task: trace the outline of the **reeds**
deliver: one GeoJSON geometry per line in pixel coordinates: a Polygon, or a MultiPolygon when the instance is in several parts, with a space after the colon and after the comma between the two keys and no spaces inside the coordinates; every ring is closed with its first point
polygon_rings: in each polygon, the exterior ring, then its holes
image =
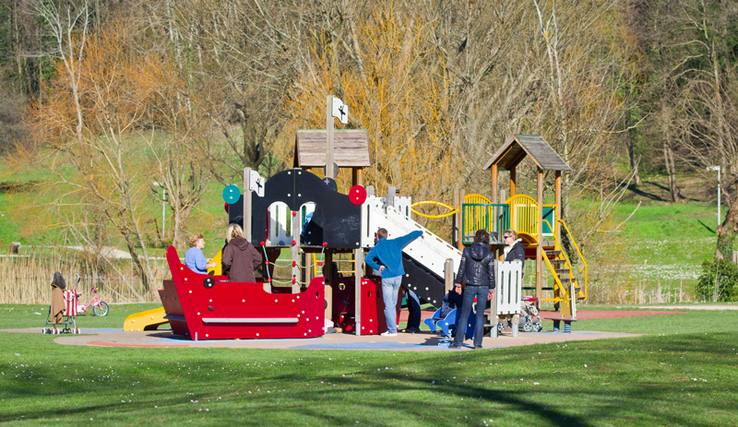
{"type": "Polygon", "coordinates": [[[154,285],[149,289],[144,289],[131,261],[124,259],[113,259],[106,261],[109,269],[92,268],[79,251],[67,248],[43,248],[29,247],[19,255],[0,255],[0,303],[45,304],[50,302],[51,294],[51,283],[54,272],[59,270],[65,278],[69,289],[76,289],[84,295],[80,299],[85,302],[92,298],[91,287],[96,287],[100,298],[109,303],[134,302],[150,302],[159,301],[158,285],[166,276],[170,276],[165,260],[151,260],[156,280],[154,285]],[[77,272],[82,278],[77,286],[77,272]]]}
{"type": "Polygon", "coordinates": [[[656,280],[637,278],[621,277],[620,280],[609,282],[590,283],[589,296],[588,302],[596,304],[651,304],[695,302],[693,294],[683,280],[656,280]]]}

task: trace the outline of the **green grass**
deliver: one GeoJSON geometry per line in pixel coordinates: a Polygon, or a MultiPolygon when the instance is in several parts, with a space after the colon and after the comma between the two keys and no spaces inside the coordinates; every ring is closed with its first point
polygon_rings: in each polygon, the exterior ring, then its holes
{"type": "MultiPolygon", "coordinates": [[[[52,335],[0,333],[0,423],[15,425],[72,425],[91,422],[106,425],[156,424],[257,425],[569,425],[616,426],[645,425],[737,425],[738,377],[738,312],[690,312],[683,314],[579,322],[575,329],[608,329],[647,333],[639,337],[476,351],[407,353],[383,351],[325,351],[194,348],[110,348],[55,345],[52,335]]],[[[31,313],[39,306],[1,306],[0,319],[6,327],[25,327],[40,317],[31,313]]],[[[112,306],[110,318],[97,319],[102,325],[149,306],[112,306]]]]}
{"type": "MultiPolygon", "coordinates": [[[[691,292],[701,271],[701,262],[713,258],[716,245],[716,206],[699,203],[674,203],[654,202],[642,205],[624,226],[622,236],[627,242],[627,255],[624,261],[639,280],[660,281],[662,285],[677,289],[682,285],[691,292]]],[[[616,208],[616,224],[626,219],[637,206],[631,203],[621,203],[616,208]]]]}
{"type": "MultiPolygon", "coordinates": [[[[16,329],[35,328],[41,329],[44,325],[48,314],[49,308],[49,304],[4,304],[0,306],[0,321],[4,322],[4,329],[12,328],[16,329]],[[11,323],[13,326],[6,326],[11,323]]],[[[117,328],[122,329],[125,318],[130,314],[162,307],[161,303],[134,303],[132,304],[110,304],[108,316],[103,317],[98,317],[91,314],[79,314],[76,318],[77,326],[84,330],[86,328],[117,328]]],[[[88,302],[83,297],[82,302],[88,302]]]]}

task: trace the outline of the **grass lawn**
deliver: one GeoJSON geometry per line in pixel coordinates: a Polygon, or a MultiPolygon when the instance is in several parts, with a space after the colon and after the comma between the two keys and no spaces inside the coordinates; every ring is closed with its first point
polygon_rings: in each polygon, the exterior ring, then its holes
{"type": "MultiPolygon", "coordinates": [[[[477,351],[444,351],[434,352],[263,350],[200,348],[111,348],[64,346],[53,343],[54,336],[0,332],[0,423],[12,425],[70,425],[93,423],[107,425],[155,424],[260,425],[594,425],[738,425],[738,311],[692,311],[682,314],[582,321],[574,328],[580,330],[608,330],[648,334],[640,337],[477,351]]],[[[4,305],[0,307],[0,318],[5,328],[42,327],[48,306],[4,305]]],[[[156,304],[114,305],[108,318],[80,316],[77,321],[84,327],[121,327],[124,317],[133,312],[151,308],[156,304]]]]}

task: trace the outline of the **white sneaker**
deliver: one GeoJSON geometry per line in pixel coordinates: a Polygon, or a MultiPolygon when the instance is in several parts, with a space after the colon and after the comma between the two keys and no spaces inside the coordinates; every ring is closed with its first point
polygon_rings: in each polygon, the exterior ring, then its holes
{"type": "Polygon", "coordinates": [[[382,336],[389,337],[393,337],[397,336],[397,333],[392,333],[388,331],[385,332],[380,334],[382,336]]]}

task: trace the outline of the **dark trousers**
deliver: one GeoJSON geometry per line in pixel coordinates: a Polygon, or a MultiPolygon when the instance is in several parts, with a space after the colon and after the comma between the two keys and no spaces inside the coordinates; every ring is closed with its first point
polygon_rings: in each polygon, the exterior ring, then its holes
{"type": "Polygon", "coordinates": [[[412,329],[419,329],[421,321],[421,312],[419,299],[417,295],[410,289],[406,288],[405,296],[409,315],[408,314],[407,328],[412,329]]]}
{"type": "Polygon", "coordinates": [[[479,286],[467,284],[463,294],[463,300],[461,312],[456,328],[456,333],[453,344],[458,345],[462,345],[464,339],[466,327],[471,311],[475,296],[477,300],[476,311],[476,322],[474,336],[474,346],[481,346],[484,332],[484,314],[489,288],[488,286],[479,286]]]}

